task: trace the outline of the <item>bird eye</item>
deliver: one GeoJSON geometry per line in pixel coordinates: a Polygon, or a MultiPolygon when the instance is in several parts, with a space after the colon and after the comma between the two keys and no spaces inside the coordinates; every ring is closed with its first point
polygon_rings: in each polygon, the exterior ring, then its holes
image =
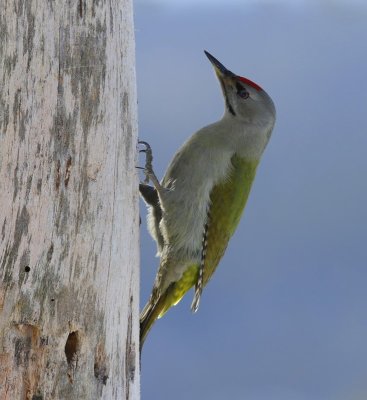
{"type": "Polygon", "coordinates": [[[243,99],[247,99],[249,97],[249,93],[244,86],[243,86],[238,82],[236,83],[237,95],[243,99]]]}
{"type": "Polygon", "coordinates": [[[249,92],[247,92],[247,90],[243,88],[242,88],[238,90],[237,93],[238,96],[244,99],[247,99],[249,96],[249,92]]]}

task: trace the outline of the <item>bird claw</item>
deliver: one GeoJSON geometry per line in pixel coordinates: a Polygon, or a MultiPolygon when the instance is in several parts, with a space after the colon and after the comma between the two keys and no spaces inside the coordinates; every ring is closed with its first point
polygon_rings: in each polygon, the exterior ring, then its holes
{"type": "Polygon", "coordinates": [[[155,176],[154,173],[152,164],[153,160],[152,150],[150,145],[147,142],[143,141],[138,141],[139,146],[140,144],[145,146],[145,149],[141,149],[140,148],[139,153],[144,153],[146,154],[146,158],[145,165],[143,168],[141,167],[137,167],[144,170],[145,178],[143,183],[148,184],[152,176],[155,176]]]}
{"type": "Polygon", "coordinates": [[[143,141],[140,141],[139,139],[138,144],[141,144],[145,146],[145,149],[139,150],[139,152],[145,152],[150,151],[151,154],[151,147],[147,142],[143,141]]]}

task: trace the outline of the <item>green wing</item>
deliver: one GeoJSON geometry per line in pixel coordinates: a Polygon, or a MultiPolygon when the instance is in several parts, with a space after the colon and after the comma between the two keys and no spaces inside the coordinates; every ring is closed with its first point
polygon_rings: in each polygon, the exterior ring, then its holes
{"type": "MultiPolygon", "coordinates": [[[[193,311],[197,310],[202,289],[210,279],[226,249],[229,239],[233,234],[238,224],[248,197],[256,171],[258,161],[250,161],[234,156],[232,160],[232,170],[226,181],[214,187],[210,196],[211,201],[205,233],[203,249],[202,262],[200,266],[197,264],[189,266],[179,281],[171,284],[164,293],[158,293],[154,289],[150,300],[145,307],[140,316],[140,342],[142,346],[148,332],[156,319],[161,317],[171,306],[178,303],[185,294],[192,286],[196,285],[195,296],[192,307],[193,311]]],[[[164,268],[170,268],[166,264],[164,268]]]]}
{"type": "Polygon", "coordinates": [[[203,286],[205,286],[214,272],[227,247],[229,240],[233,234],[239,222],[244,208],[247,201],[256,172],[258,160],[246,160],[236,155],[232,157],[232,170],[225,182],[215,186],[212,190],[210,197],[211,203],[208,215],[208,221],[206,239],[205,259],[203,261],[203,286]]]}

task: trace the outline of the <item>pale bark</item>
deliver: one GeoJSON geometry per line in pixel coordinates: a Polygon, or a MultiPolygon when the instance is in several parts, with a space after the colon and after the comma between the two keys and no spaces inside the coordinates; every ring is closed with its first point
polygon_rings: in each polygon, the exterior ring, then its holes
{"type": "Polygon", "coordinates": [[[136,157],[136,105],[134,40],[132,6],[131,0],[84,1],[1,0],[0,27],[0,339],[0,400],[43,399],[139,399],[138,310],[138,225],[136,157]]]}

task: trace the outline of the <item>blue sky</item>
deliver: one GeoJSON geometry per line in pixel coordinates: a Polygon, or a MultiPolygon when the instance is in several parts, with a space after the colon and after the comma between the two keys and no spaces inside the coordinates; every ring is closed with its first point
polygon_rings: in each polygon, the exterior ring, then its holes
{"type": "MultiPolygon", "coordinates": [[[[161,178],[172,156],[186,138],[201,127],[220,118],[224,108],[219,86],[203,50],[208,50],[231,70],[260,84],[272,96],[277,108],[277,123],[261,163],[244,216],[211,282],[205,289],[199,311],[193,316],[190,311],[191,293],[154,326],[145,344],[142,357],[142,399],[219,399],[228,398],[252,400],[359,400],[367,398],[367,210],[367,125],[366,121],[367,99],[367,6],[358,1],[255,1],[177,2],[140,0],[135,3],[135,19],[140,138],[153,145],[155,171],[161,178]]],[[[158,263],[152,239],[148,236],[144,219],[141,228],[141,306],[148,299],[158,263]]]]}

